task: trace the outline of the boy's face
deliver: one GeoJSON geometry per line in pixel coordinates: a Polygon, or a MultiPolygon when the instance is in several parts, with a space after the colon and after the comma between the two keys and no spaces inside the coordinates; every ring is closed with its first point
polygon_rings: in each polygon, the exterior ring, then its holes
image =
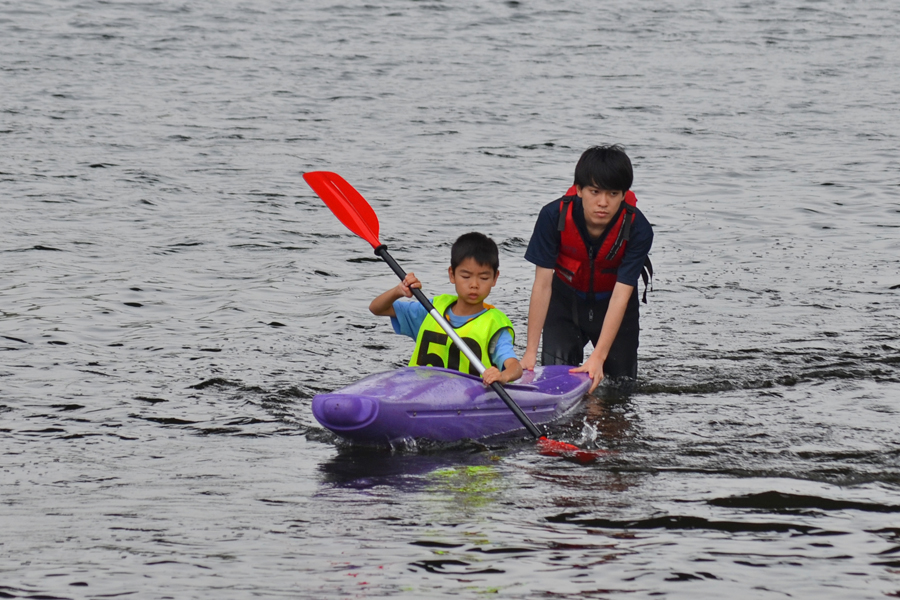
{"type": "Polygon", "coordinates": [[[454,284],[458,298],[458,302],[474,307],[479,307],[495,285],[499,275],[499,271],[495,271],[491,266],[480,264],[470,257],[463,260],[455,269],[449,268],[449,281],[454,284]]]}
{"type": "Polygon", "coordinates": [[[625,195],[622,190],[605,190],[592,186],[576,186],[577,194],[582,198],[585,218],[588,227],[601,230],[607,226],[619,209],[625,195]]]}

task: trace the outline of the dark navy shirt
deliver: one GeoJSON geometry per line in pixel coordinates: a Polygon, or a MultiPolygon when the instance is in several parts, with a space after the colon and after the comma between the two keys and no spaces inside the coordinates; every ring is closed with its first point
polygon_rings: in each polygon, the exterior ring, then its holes
{"type": "MultiPolygon", "coordinates": [[[[525,254],[525,259],[537,266],[551,269],[555,267],[560,244],[560,233],[557,229],[559,218],[561,201],[558,199],[545,205],[540,211],[532,236],[525,254]]],[[[617,271],[617,282],[636,287],[646,258],[652,245],[653,233],[651,225],[639,209],[635,208],[635,215],[630,232],[630,239],[626,244],[622,262],[617,271]]],[[[583,207],[581,198],[576,196],[573,202],[573,218],[583,240],[591,241],[585,222],[583,207]]],[[[598,239],[594,238],[595,246],[598,239]]]]}

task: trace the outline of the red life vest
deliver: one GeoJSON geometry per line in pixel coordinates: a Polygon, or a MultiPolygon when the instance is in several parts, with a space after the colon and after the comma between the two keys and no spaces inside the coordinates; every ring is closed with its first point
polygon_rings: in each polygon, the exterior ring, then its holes
{"type": "Polygon", "coordinates": [[[573,219],[573,201],[577,195],[576,189],[573,185],[560,201],[560,246],[555,269],[555,275],[575,290],[586,293],[611,292],[617,281],[617,271],[622,262],[634,217],[634,209],[637,199],[632,191],[626,192],[621,208],[601,237],[599,248],[591,259],[590,252],[573,219]]]}

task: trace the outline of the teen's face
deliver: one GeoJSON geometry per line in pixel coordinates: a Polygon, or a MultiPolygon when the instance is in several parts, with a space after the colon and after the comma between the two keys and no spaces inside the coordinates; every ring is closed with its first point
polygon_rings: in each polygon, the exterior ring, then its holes
{"type": "Polygon", "coordinates": [[[583,187],[576,187],[578,195],[582,198],[586,223],[591,228],[605,228],[616,214],[624,198],[624,192],[620,190],[603,190],[593,186],[585,186],[583,187]]]}
{"type": "Polygon", "coordinates": [[[473,306],[481,305],[497,282],[499,271],[495,272],[490,266],[480,264],[471,257],[462,261],[454,270],[450,267],[449,272],[450,282],[454,284],[460,302],[473,306]]]}

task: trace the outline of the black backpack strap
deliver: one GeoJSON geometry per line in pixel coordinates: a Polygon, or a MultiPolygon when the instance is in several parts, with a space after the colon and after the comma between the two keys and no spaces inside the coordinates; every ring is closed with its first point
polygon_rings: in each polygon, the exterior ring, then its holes
{"type": "Polygon", "coordinates": [[[606,260],[612,260],[621,249],[622,245],[630,240],[630,232],[632,220],[633,220],[634,208],[628,204],[624,204],[624,207],[626,214],[624,221],[616,240],[606,258],[606,260]]]}
{"type": "Polygon", "coordinates": [[[652,292],[653,267],[648,255],[646,258],[642,269],[641,276],[645,286],[642,299],[642,303],[648,303],[647,298],[648,284],[652,292]]]}
{"type": "Polygon", "coordinates": [[[574,196],[565,196],[561,198],[562,204],[558,221],[557,229],[558,233],[564,231],[566,223],[566,219],[569,211],[570,203],[574,200],[574,196]]]}

